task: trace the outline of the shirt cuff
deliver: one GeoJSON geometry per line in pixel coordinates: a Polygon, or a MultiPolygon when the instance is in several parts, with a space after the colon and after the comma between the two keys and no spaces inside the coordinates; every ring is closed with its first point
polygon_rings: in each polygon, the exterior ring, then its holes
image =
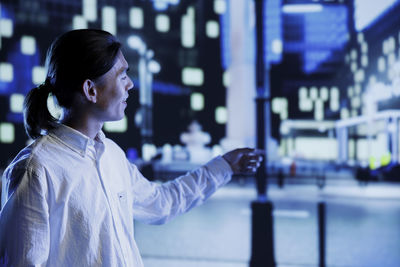
{"type": "Polygon", "coordinates": [[[206,163],[205,167],[212,173],[214,177],[221,177],[223,181],[220,181],[220,185],[226,184],[226,183],[230,181],[232,176],[233,172],[228,162],[221,156],[218,156],[207,163],[206,163]]]}

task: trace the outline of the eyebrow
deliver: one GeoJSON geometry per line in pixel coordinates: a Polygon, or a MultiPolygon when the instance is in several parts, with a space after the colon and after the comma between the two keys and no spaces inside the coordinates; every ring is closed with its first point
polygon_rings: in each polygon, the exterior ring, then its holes
{"type": "Polygon", "coordinates": [[[117,71],[117,75],[119,75],[125,72],[128,72],[130,70],[129,66],[127,67],[122,67],[117,71]]]}

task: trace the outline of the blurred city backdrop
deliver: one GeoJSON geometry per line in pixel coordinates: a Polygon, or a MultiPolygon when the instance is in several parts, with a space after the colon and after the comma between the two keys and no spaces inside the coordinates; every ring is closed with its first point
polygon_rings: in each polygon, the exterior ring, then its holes
{"type": "MultiPolygon", "coordinates": [[[[104,124],[104,132],[125,150],[128,158],[139,166],[149,179],[166,181],[205,162],[212,157],[239,146],[256,146],[256,98],[270,99],[266,114],[266,131],[268,195],[275,205],[275,252],[277,264],[281,266],[316,266],[318,262],[317,214],[316,205],[320,200],[327,203],[327,236],[326,261],[328,266],[400,266],[400,141],[400,0],[264,0],[263,20],[264,54],[256,54],[256,4],[253,0],[0,0],[0,174],[22,148],[30,142],[23,128],[23,102],[27,91],[45,81],[45,59],[47,48],[58,35],[72,29],[99,28],[115,34],[123,45],[123,52],[130,66],[129,75],[136,86],[130,93],[125,119],[104,124]],[[256,60],[261,57],[265,65],[265,90],[256,87],[256,60]]],[[[250,202],[257,197],[253,177],[234,177],[233,182],[215,196],[206,205],[166,226],[156,228],[137,224],[137,238],[147,266],[247,266],[250,256],[250,202]]],[[[50,96],[47,105],[56,117],[61,112],[50,96]]]]}

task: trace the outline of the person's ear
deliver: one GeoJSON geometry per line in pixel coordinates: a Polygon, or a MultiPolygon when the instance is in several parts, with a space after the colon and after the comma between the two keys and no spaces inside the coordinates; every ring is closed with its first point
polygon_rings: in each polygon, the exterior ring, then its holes
{"type": "Polygon", "coordinates": [[[94,82],[92,80],[88,79],[86,79],[83,83],[83,93],[85,97],[89,102],[96,103],[98,94],[97,89],[94,82]]]}

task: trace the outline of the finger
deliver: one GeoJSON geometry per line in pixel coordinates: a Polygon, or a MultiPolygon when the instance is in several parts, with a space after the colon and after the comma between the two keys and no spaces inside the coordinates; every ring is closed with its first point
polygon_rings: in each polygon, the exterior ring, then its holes
{"type": "Polygon", "coordinates": [[[265,155],[265,150],[254,148],[256,149],[252,149],[251,153],[250,151],[249,154],[254,155],[258,155],[260,156],[265,155]]]}
{"type": "Polygon", "coordinates": [[[262,156],[258,155],[248,155],[246,156],[246,160],[248,160],[250,162],[257,162],[262,161],[263,157],[262,159],[262,156]]]}

